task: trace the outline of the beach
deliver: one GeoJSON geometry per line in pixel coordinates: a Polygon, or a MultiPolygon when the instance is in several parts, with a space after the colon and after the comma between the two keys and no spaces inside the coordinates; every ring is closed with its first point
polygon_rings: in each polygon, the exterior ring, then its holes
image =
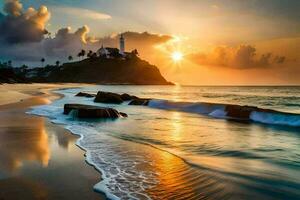
{"type": "Polygon", "coordinates": [[[146,86],[70,85],[55,85],[32,84],[28,85],[2,85],[2,91],[13,91],[11,99],[6,97],[5,102],[12,103],[0,105],[0,199],[74,199],[196,199],[295,199],[299,198],[300,178],[298,174],[299,166],[299,138],[300,112],[299,105],[294,102],[300,99],[298,87],[215,87],[193,86],[146,86]],[[97,119],[79,119],[74,111],[64,116],[63,109],[66,103],[74,103],[113,108],[128,115],[128,117],[111,120],[97,119]],[[132,106],[126,101],[120,104],[98,103],[92,98],[75,96],[80,92],[95,94],[99,91],[115,92],[119,94],[126,93],[143,98],[151,98],[147,106],[132,106]],[[232,119],[239,114],[233,111],[229,117],[225,109],[250,109],[241,105],[252,105],[248,119],[232,119]],[[228,101],[233,104],[228,106],[228,101]]]}
{"type": "Polygon", "coordinates": [[[31,106],[47,104],[61,96],[51,93],[51,90],[76,86],[71,84],[65,85],[39,84],[13,84],[11,85],[0,85],[1,96],[0,101],[0,199],[67,199],[105,199],[104,195],[97,193],[93,191],[93,185],[101,180],[100,174],[91,166],[84,161],[84,151],[77,147],[75,143],[78,138],[60,126],[52,123],[47,118],[30,115],[25,113],[31,106]]]}

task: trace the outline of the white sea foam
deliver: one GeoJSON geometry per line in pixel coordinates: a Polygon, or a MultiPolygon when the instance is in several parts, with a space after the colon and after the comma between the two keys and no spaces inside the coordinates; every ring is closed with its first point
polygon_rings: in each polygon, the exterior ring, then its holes
{"type": "Polygon", "coordinates": [[[63,93],[66,95],[63,99],[57,101],[50,105],[37,106],[26,113],[49,117],[52,122],[63,125],[74,134],[79,135],[80,137],[76,144],[86,151],[86,158],[87,162],[94,166],[97,170],[101,172],[103,180],[95,185],[94,189],[105,194],[108,198],[113,200],[118,199],[151,199],[146,193],[146,190],[154,186],[157,182],[157,178],[158,174],[153,170],[151,157],[140,152],[141,147],[138,147],[139,144],[115,138],[108,135],[97,128],[97,123],[90,121],[82,121],[74,118],[71,113],[68,115],[63,115],[63,104],[71,100],[67,93],[63,93]],[[141,165],[149,167],[136,169],[141,165]]]}
{"type": "Polygon", "coordinates": [[[265,123],[265,124],[282,125],[286,125],[290,126],[299,127],[300,125],[300,116],[298,115],[292,115],[275,113],[261,112],[257,112],[255,111],[251,113],[250,118],[252,120],[256,122],[265,123]]]}
{"type": "Polygon", "coordinates": [[[151,100],[149,103],[149,107],[167,110],[173,110],[187,112],[201,114],[208,114],[218,109],[224,109],[224,106],[222,105],[205,103],[191,102],[174,102],[166,100],[151,100]]]}
{"type": "MultiPolygon", "coordinates": [[[[226,104],[201,103],[195,102],[196,103],[190,102],[175,102],[164,100],[151,100],[149,104],[150,107],[160,109],[169,110],[173,110],[198,114],[207,115],[216,118],[226,119],[230,118],[239,119],[227,115],[226,108],[226,104]]],[[[270,111],[261,112],[257,111],[252,111],[249,117],[249,121],[252,121],[266,124],[277,125],[291,126],[298,127],[300,126],[300,115],[298,114],[274,112],[270,111]]]]}

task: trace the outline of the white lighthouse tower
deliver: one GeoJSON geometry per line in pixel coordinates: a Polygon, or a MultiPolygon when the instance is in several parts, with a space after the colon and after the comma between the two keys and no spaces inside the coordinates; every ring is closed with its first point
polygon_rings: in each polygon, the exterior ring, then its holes
{"type": "Polygon", "coordinates": [[[120,54],[123,55],[125,54],[125,39],[123,35],[124,34],[121,34],[120,39],[120,54]]]}

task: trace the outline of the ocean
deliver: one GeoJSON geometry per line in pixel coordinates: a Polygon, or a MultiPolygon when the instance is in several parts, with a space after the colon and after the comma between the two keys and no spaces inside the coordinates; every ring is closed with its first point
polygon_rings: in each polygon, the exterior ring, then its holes
{"type": "Polygon", "coordinates": [[[34,107],[27,113],[48,117],[54,123],[60,124],[73,133],[80,136],[77,145],[86,150],[86,160],[98,170],[102,175],[103,180],[94,186],[95,190],[106,194],[109,199],[284,199],[300,199],[300,87],[215,87],[193,86],[107,86],[99,85],[72,89],[58,90],[64,97],[48,105],[34,107]],[[63,107],[64,103],[79,103],[98,106],[111,107],[128,114],[128,118],[122,118],[115,120],[84,120],[76,118],[72,112],[69,116],[63,115],[63,107]],[[127,101],[120,105],[94,103],[93,98],[77,97],[73,96],[81,91],[96,93],[100,91],[106,91],[118,93],[126,93],[142,97],[153,98],[147,106],[130,106],[127,101]],[[228,114],[228,104],[239,106],[254,106],[260,108],[252,111],[247,119],[241,119],[228,114]]]}

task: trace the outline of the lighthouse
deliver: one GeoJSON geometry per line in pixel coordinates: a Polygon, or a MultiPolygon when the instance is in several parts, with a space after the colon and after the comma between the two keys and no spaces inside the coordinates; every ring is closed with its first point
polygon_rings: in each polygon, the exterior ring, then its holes
{"type": "Polygon", "coordinates": [[[125,39],[123,35],[124,34],[121,34],[120,39],[120,54],[123,55],[124,55],[125,51],[125,39]]]}

